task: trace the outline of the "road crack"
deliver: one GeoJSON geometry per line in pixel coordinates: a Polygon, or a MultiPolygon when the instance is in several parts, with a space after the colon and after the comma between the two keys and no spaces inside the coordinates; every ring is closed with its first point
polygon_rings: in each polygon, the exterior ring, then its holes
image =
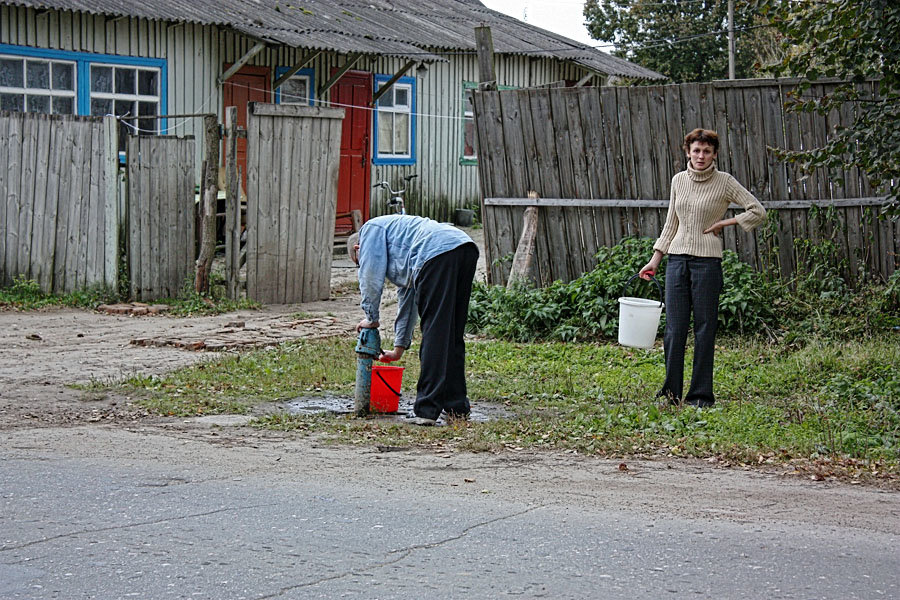
{"type": "Polygon", "coordinates": [[[247,510],[271,506],[275,504],[259,504],[255,505],[238,507],[228,507],[210,511],[160,519],[132,523],[107,527],[91,529],[86,529],[78,531],[70,532],[19,544],[0,547],[0,552],[22,549],[52,541],[72,537],[77,537],[83,535],[139,527],[183,520],[207,516],[226,512],[247,510]]]}
{"type": "Polygon", "coordinates": [[[279,591],[263,596],[259,596],[256,600],[265,600],[280,597],[292,591],[317,585],[350,576],[361,575],[366,571],[387,567],[402,561],[414,552],[419,550],[435,548],[464,538],[473,530],[507,520],[525,515],[547,506],[547,504],[541,504],[513,513],[472,524],[464,528],[457,534],[437,541],[424,544],[417,544],[390,551],[388,555],[397,555],[392,559],[369,565],[362,569],[354,569],[315,580],[281,588],[279,591]]]}

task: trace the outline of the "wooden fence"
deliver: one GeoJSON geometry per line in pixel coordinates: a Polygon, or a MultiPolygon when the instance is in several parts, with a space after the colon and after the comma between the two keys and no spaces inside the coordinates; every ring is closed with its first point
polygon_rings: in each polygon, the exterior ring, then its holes
{"type": "Polygon", "coordinates": [[[175,297],[193,274],[195,252],[194,139],[162,136],[129,136],[127,142],[127,195],[126,210],[127,254],[131,298],[141,301],[175,297]]]}
{"type": "Polygon", "coordinates": [[[37,281],[44,292],[65,293],[97,285],[116,287],[117,277],[118,228],[116,127],[114,118],[81,117],[10,112],[0,112],[0,285],[9,285],[18,275],[37,281]]]}
{"type": "MultiPolygon", "coordinates": [[[[568,88],[474,93],[480,176],[484,198],[483,215],[490,282],[505,283],[521,227],[524,199],[530,189],[547,199],[542,202],[534,277],[542,284],[558,279],[571,280],[591,268],[597,247],[616,244],[624,235],[658,236],[664,221],[672,175],[685,168],[686,158],[681,146],[685,133],[697,127],[712,128],[720,134],[719,168],[732,174],[773,212],[767,229],[749,235],[734,227],[726,230],[725,245],[759,268],[778,267],[780,276],[791,277],[802,252],[793,244],[795,239],[833,240],[852,280],[862,274],[886,278],[896,269],[900,243],[897,223],[878,218],[880,195],[856,168],[836,173],[820,169],[807,176],[792,165],[779,161],[770,148],[803,149],[822,145],[835,125],[849,124],[853,119],[852,106],[823,116],[785,112],[784,103],[797,81],[746,80],[734,82],[636,87],[568,88]]],[[[821,96],[832,84],[816,84],[807,93],[821,96]]]]}
{"type": "Polygon", "coordinates": [[[290,303],[326,299],[330,292],[330,283],[343,109],[251,103],[248,116],[247,137],[247,297],[265,303],[290,303]]]}

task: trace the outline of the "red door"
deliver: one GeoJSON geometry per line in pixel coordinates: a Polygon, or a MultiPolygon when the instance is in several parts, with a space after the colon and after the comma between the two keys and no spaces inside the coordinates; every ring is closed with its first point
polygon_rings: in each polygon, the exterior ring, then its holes
{"type": "MultiPolygon", "coordinates": [[[[224,83],[224,107],[237,106],[237,126],[247,129],[248,106],[248,102],[271,102],[271,96],[270,73],[268,67],[244,66],[224,83]]],[[[239,137],[237,141],[237,160],[240,171],[244,189],[246,190],[247,171],[246,166],[247,139],[239,137]]],[[[224,165],[224,152],[222,152],[222,164],[224,165]]],[[[226,69],[231,65],[225,64],[226,69]]]]}
{"type": "Polygon", "coordinates": [[[369,132],[371,128],[371,112],[368,107],[372,97],[372,73],[350,71],[344,75],[334,86],[331,91],[331,101],[346,110],[343,123],[340,162],[338,195],[336,212],[337,216],[335,230],[338,235],[347,233],[353,228],[349,214],[351,210],[361,210],[364,222],[369,218],[370,181],[369,140],[369,132]]]}

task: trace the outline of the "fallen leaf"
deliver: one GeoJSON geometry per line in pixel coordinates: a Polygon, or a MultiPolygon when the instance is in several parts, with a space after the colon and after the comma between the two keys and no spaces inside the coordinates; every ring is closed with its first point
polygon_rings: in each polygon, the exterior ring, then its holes
{"type": "Polygon", "coordinates": [[[473,478],[464,478],[464,482],[469,483],[474,483],[476,480],[473,478]]]}
{"type": "Polygon", "coordinates": [[[618,465],[618,470],[624,472],[629,470],[628,466],[623,462],[618,465]]]}

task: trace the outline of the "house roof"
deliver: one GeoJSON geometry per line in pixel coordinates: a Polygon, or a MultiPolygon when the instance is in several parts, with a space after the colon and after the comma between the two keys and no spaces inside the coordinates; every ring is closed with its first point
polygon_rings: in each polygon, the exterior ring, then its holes
{"type": "Polygon", "coordinates": [[[317,50],[384,55],[431,62],[447,60],[440,54],[454,51],[475,52],[474,27],[484,24],[490,27],[496,53],[553,58],[570,61],[593,72],[631,78],[664,79],[659,73],[487,8],[477,0],[12,0],[4,3],[42,9],[52,9],[221,26],[262,41],[317,50]]]}

